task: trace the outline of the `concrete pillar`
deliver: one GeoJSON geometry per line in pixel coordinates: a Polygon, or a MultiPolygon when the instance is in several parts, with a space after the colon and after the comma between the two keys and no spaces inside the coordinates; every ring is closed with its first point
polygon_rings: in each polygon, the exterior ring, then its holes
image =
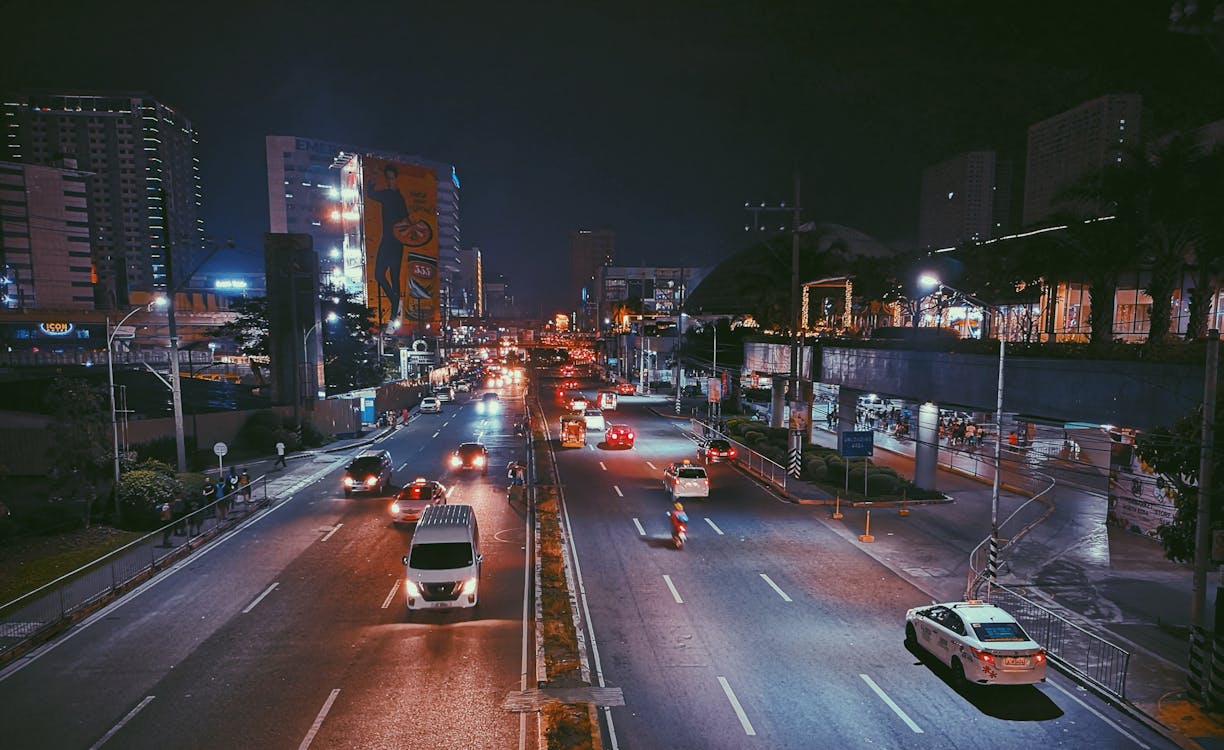
{"type": "Polygon", "coordinates": [[[855,417],[859,398],[862,394],[862,391],[841,386],[839,389],[837,406],[838,416],[838,421],[835,427],[837,433],[855,430],[855,417]]]}
{"type": "Polygon", "coordinates": [[[937,404],[926,402],[918,405],[915,451],[914,483],[919,488],[931,490],[936,489],[936,474],[938,455],[938,428],[939,408],[937,404]]]}
{"type": "Polygon", "coordinates": [[[769,423],[771,427],[787,427],[786,422],[784,420],[784,407],[785,401],[786,381],[785,377],[774,375],[771,380],[771,401],[770,418],[769,423]]]}

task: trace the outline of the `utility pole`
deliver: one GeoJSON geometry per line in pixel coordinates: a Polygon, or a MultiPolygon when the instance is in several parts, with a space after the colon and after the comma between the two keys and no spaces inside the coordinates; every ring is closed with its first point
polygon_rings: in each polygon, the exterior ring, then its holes
{"type": "MultiPolygon", "coordinates": [[[[1189,671],[1189,691],[1191,696],[1206,704],[1211,693],[1208,673],[1211,651],[1206,619],[1206,596],[1207,574],[1211,559],[1214,440],[1217,376],[1219,357],[1219,329],[1209,329],[1207,341],[1201,426],[1201,437],[1192,587],[1190,651],[1188,663],[1189,671]]],[[[1210,664],[1210,671],[1215,672],[1218,665],[1210,664]]],[[[1215,626],[1217,630],[1222,626],[1218,621],[1215,626]]]]}
{"type": "Polygon", "coordinates": [[[179,364],[179,351],[175,309],[178,289],[173,272],[173,244],[170,222],[170,213],[168,209],[168,194],[163,187],[160,192],[163,223],[166,276],[167,300],[167,316],[169,343],[169,374],[176,444],[177,470],[182,473],[188,470],[186,457],[179,364]]]}

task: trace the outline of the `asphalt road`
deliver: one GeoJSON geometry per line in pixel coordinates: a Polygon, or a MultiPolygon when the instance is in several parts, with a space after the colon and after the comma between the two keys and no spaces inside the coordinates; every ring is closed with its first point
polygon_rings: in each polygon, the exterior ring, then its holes
{"type": "Polygon", "coordinates": [[[507,412],[493,417],[479,416],[463,395],[440,415],[423,415],[377,444],[393,453],[399,485],[419,475],[435,477],[452,487],[451,501],[475,505],[481,526],[484,558],[479,606],[473,610],[406,614],[401,557],[406,552],[412,529],[395,529],[388,520],[389,497],[344,497],[339,483],[346,456],[317,458],[313,473],[291,497],[218,543],[181,564],[0,676],[0,748],[536,748],[536,715],[508,713],[501,705],[508,694],[522,689],[529,666],[525,573],[528,561],[526,518],[505,502],[504,468],[509,459],[524,459],[522,440],[513,439],[514,402],[510,388],[501,390],[507,412]],[[482,438],[493,460],[488,476],[446,472],[445,458],[460,441],[482,438]]]}
{"type": "MultiPolygon", "coordinates": [[[[593,432],[585,449],[555,450],[583,591],[584,614],[594,679],[623,691],[625,705],[601,711],[606,748],[634,748],[995,747],[1138,748],[1172,747],[1171,743],[1056,673],[1042,686],[954,689],[945,669],[921,651],[908,651],[903,639],[904,610],[931,601],[920,590],[801,507],[774,497],[729,465],[710,466],[712,493],[708,500],[687,500],[689,543],[683,551],[672,550],[665,513],[671,504],[660,483],[665,464],[697,454],[675,421],[654,415],[643,398],[623,397],[613,420],[634,426],[638,444],[631,450],[605,450],[593,432]]],[[[545,398],[551,426],[560,414],[554,399],[545,398]]]]}

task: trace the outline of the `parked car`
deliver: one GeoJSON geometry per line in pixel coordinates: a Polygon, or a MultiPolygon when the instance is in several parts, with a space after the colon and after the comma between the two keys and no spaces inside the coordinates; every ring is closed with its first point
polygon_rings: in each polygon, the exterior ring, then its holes
{"type": "Polygon", "coordinates": [[[906,612],[905,636],[907,644],[920,646],[951,669],[953,680],[961,684],[1030,684],[1046,681],[1047,661],[1045,650],[1031,638],[1011,615],[999,607],[978,600],[969,600],[911,608],[906,612]]]}
{"type": "Polygon", "coordinates": [[[607,427],[605,435],[605,443],[608,448],[632,448],[635,440],[635,435],[633,431],[629,426],[621,424],[614,424],[607,427]]]}
{"type": "Polygon", "coordinates": [[[488,466],[488,453],[486,447],[480,442],[466,442],[459,445],[450,458],[450,465],[452,469],[479,469],[482,475],[486,475],[488,466]]]}
{"type": "Polygon", "coordinates": [[[447,488],[439,482],[422,477],[418,477],[403,487],[396,496],[390,507],[392,518],[392,523],[396,525],[414,523],[418,521],[426,506],[433,504],[445,504],[447,500],[447,488]]]}
{"type": "Polygon", "coordinates": [[[709,480],[706,470],[702,467],[693,465],[687,458],[680,462],[671,464],[665,469],[663,481],[664,489],[670,493],[673,499],[684,497],[708,497],[710,490],[709,480]]]}
{"type": "Polygon", "coordinates": [[[441,413],[442,409],[440,398],[429,396],[422,399],[419,409],[421,413],[441,413]]]}
{"type": "Polygon", "coordinates": [[[381,494],[387,492],[392,480],[393,463],[389,451],[368,448],[360,453],[346,466],[342,481],[346,498],[355,492],[375,492],[381,494]]]}
{"type": "Polygon", "coordinates": [[[587,430],[594,431],[603,431],[605,427],[605,421],[602,410],[598,408],[586,408],[583,412],[584,419],[587,430]]]}
{"type": "Polygon", "coordinates": [[[719,438],[714,438],[706,441],[698,447],[698,458],[708,463],[727,461],[732,461],[736,456],[736,448],[727,440],[719,438]]]}

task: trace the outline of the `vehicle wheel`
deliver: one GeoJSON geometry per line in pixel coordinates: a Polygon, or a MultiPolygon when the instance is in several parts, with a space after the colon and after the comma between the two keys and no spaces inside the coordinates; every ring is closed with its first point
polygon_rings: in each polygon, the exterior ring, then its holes
{"type": "Polygon", "coordinates": [[[962,688],[968,685],[963,666],[959,658],[953,657],[951,664],[952,682],[957,688],[962,688]]]}
{"type": "Polygon", "coordinates": [[[916,633],[912,623],[907,623],[905,629],[905,643],[908,645],[916,645],[916,633]]]}

